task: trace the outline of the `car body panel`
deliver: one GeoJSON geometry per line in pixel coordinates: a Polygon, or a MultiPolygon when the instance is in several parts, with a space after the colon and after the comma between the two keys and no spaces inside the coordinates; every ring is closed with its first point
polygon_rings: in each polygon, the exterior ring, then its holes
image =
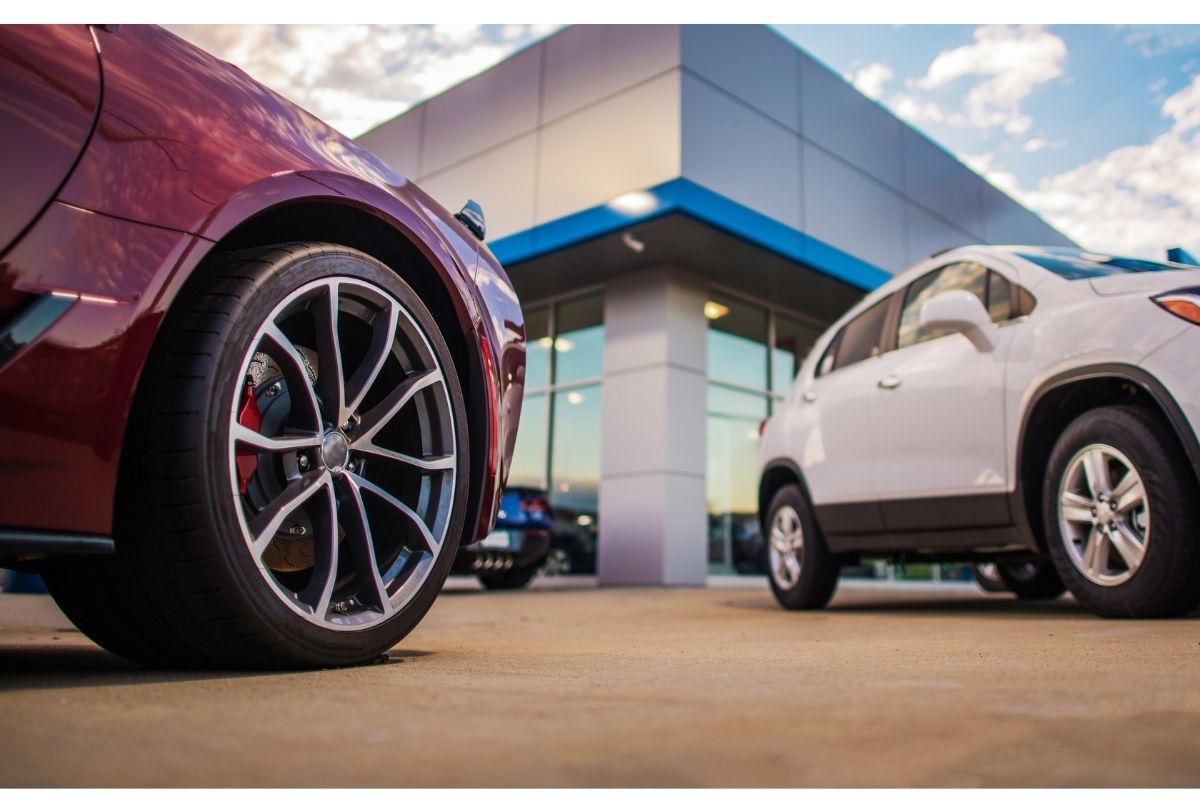
{"type": "Polygon", "coordinates": [[[7,256],[0,277],[0,293],[24,296],[56,291],[89,296],[0,370],[0,402],[21,412],[0,422],[6,454],[0,456],[0,468],[54,482],[55,509],[12,508],[0,518],[0,525],[103,534],[111,532],[113,495],[129,405],[156,331],[179,290],[223,239],[262,215],[299,204],[335,204],[378,219],[419,251],[443,283],[464,339],[478,348],[472,361],[480,371],[462,382],[489,420],[487,441],[470,442],[493,454],[464,543],[481,539],[488,532],[511,454],[523,385],[524,322],[510,282],[488,252],[454,216],[369,152],[242,73],[159,27],[126,25],[113,32],[97,31],[105,91],[95,130],[56,199],[7,256]],[[11,456],[8,441],[24,441],[36,429],[37,455],[11,456]],[[42,388],[63,389],[64,375],[72,376],[75,396],[44,398],[42,388]]]}
{"type": "Polygon", "coordinates": [[[67,177],[87,141],[100,105],[101,89],[100,72],[95,43],[87,25],[66,26],[10,26],[0,38],[0,112],[4,120],[4,147],[0,149],[0,172],[7,188],[0,196],[0,253],[4,252],[49,203],[67,177]]]}

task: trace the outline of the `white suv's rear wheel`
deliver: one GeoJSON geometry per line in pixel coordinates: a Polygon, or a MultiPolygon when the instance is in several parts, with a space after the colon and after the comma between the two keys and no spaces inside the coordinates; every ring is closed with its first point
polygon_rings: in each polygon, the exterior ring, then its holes
{"type": "Polygon", "coordinates": [[[1132,406],[1098,408],[1079,417],[1066,428],[1051,454],[1044,486],[1044,514],[1047,543],[1063,581],[1083,605],[1104,616],[1147,617],[1178,615],[1189,611],[1200,602],[1200,501],[1197,497],[1196,480],[1173,435],[1150,411],[1132,406]]]}

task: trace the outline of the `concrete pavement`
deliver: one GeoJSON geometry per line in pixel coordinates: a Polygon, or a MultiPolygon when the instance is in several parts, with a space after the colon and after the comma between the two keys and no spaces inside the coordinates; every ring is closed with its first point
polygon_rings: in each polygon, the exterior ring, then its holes
{"type": "Polygon", "coordinates": [[[0,595],[0,784],[12,786],[1072,786],[1200,785],[1200,620],[1119,622],[1097,619],[1066,600],[1044,605],[960,592],[842,590],[826,612],[798,614],[779,611],[765,588],[595,590],[567,582],[516,593],[486,594],[460,579],[437,601],[428,619],[381,664],[344,670],[267,674],[166,673],[145,670],[105,654],[73,630],[46,597],[0,595]]]}

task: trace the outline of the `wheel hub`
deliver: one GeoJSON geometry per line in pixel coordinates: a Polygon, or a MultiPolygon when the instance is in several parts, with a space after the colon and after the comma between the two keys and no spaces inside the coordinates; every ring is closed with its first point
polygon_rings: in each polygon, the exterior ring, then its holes
{"type": "Polygon", "coordinates": [[[325,437],[322,443],[320,453],[325,467],[335,474],[341,473],[346,467],[349,462],[350,450],[350,445],[346,436],[339,431],[330,431],[325,437]]]}

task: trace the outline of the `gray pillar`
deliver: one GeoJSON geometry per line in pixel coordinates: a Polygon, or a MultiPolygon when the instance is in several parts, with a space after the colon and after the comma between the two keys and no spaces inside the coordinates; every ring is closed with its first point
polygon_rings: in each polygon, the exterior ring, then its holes
{"type": "Polygon", "coordinates": [[[704,284],[671,267],[659,267],[612,279],[606,287],[602,469],[599,499],[598,576],[600,584],[704,585],[707,571],[707,523],[705,489],[706,373],[706,321],[702,312],[707,295],[704,284]]]}

